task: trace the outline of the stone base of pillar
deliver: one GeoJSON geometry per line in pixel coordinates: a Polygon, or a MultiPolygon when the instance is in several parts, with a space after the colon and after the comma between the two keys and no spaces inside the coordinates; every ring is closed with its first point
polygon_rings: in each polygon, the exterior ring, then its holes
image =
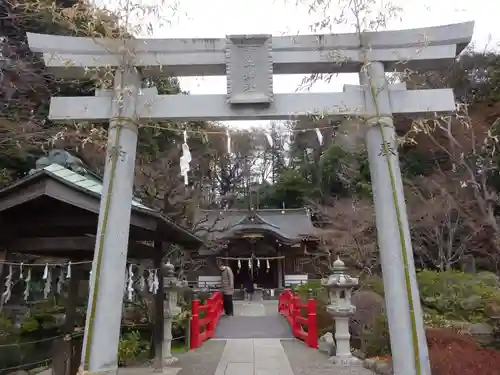
{"type": "Polygon", "coordinates": [[[165,367],[167,366],[171,366],[177,363],[178,362],[178,358],[173,356],[167,358],[163,358],[161,364],[156,363],[158,364],[155,367],[154,365],[153,372],[156,373],[164,373],[165,371],[165,367]]]}
{"type": "Polygon", "coordinates": [[[343,356],[333,356],[329,359],[333,364],[337,365],[346,366],[363,366],[363,361],[360,359],[356,357],[352,356],[347,357],[343,356]]]}
{"type": "Polygon", "coordinates": [[[169,366],[177,363],[178,362],[178,358],[173,356],[172,357],[166,358],[163,359],[164,365],[169,366]]]}

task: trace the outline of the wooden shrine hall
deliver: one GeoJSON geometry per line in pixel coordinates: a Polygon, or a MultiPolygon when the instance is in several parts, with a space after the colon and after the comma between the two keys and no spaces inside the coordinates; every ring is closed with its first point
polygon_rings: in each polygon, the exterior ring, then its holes
{"type": "MultiPolygon", "coordinates": [[[[80,163],[74,163],[75,158],[68,154],[73,164],[53,162],[48,158],[28,175],[0,191],[0,218],[3,230],[0,239],[2,247],[9,252],[74,259],[92,259],[93,255],[102,186],[100,178],[84,169],[80,163]]],[[[162,243],[176,243],[188,249],[195,249],[201,245],[201,240],[192,234],[178,226],[160,213],[142,204],[137,198],[132,201],[129,250],[129,257],[136,259],[153,259],[159,254],[158,246],[162,243]]],[[[52,158],[57,160],[59,155],[68,153],[61,150],[53,150],[52,158]]]]}
{"type": "MultiPolygon", "coordinates": [[[[69,261],[76,262],[92,261],[95,245],[102,185],[100,178],[85,169],[81,161],[62,150],[52,150],[47,157],[41,158],[30,174],[0,191],[0,218],[2,229],[0,236],[0,259],[1,263],[12,262],[13,257],[25,259],[29,256],[37,257],[41,265],[50,258],[50,263],[54,262],[54,258],[62,259],[61,263],[69,261]]],[[[188,250],[198,249],[203,243],[199,238],[178,226],[160,213],[142,204],[137,198],[127,204],[132,205],[128,254],[129,261],[136,264],[141,261],[148,260],[154,269],[160,269],[167,244],[176,244],[188,250]]],[[[67,290],[66,318],[63,330],[71,334],[75,328],[76,304],[80,281],[87,280],[90,263],[84,273],[81,267],[74,266],[67,290]]],[[[164,294],[159,292],[154,295],[154,324],[155,348],[159,348],[164,338],[163,329],[164,312],[163,307],[164,294]]],[[[53,366],[56,375],[61,375],[67,372],[66,368],[74,368],[70,373],[76,373],[80,359],[79,349],[72,350],[75,354],[70,366],[63,364],[57,365],[58,360],[54,357],[53,366]]],[[[6,277],[9,268],[0,265],[0,280],[6,277]]],[[[163,277],[158,277],[158,290],[163,291],[163,277]]],[[[64,350],[57,350],[64,358],[64,350]]]]}
{"type": "Polygon", "coordinates": [[[315,235],[315,231],[309,210],[304,209],[238,209],[216,210],[198,210],[197,215],[198,229],[195,233],[212,242],[219,242],[221,246],[200,249],[198,253],[199,257],[205,260],[205,266],[194,275],[190,275],[190,279],[197,278],[200,285],[220,282],[220,273],[216,264],[222,262],[230,266],[235,276],[235,288],[244,289],[248,283],[250,276],[258,287],[265,289],[280,289],[291,284],[306,282],[309,274],[314,272],[314,267],[306,267],[312,263],[309,251],[313,252],[318,247],[318,239],[315,235]]]}

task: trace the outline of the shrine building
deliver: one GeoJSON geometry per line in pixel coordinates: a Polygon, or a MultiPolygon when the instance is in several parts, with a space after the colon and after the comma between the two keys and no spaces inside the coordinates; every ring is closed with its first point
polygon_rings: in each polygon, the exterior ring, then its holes
{"type": "Polygon", "coordinates": [[[191,278],[197,278],[199,287],[215,286],[220,283],[220,272],[217,264],[223,263],[230,266],[235,276],[235,290],[245,290],[251,276],[259,288],[272,291],[271,295],[275,295],[275,291],[291,285],[307,281],[309,277],[314,275],[318,260],[310,255],[316,250],[319,241],[315,234],[315,230],[309,209],[301,209],[238,209],[216,210],[198,210],[196,217],[198,225],[195,234],[205,239],[206,243],[213,243],[218,245],[202,248],[195,256],[204,260],[204,266],[191,278]]]}

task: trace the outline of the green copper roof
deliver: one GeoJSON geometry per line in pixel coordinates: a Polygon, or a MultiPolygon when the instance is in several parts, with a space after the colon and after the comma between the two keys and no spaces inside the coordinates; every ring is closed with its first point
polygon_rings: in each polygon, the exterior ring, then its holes
{"type": "MultiPolygon", "coordinates": [[[[15,192],[21,192],[21,194],[26,195],[26,200],[16,200],[12,202],[7,202],[0,211],[0,213],[27,201],[46,195],[59,200],[70,205],[82,208],[97,213],[99,212],[99,201],[102,195],[103,189],[103,185],[100,177],[88,172],[83,168],[79,168],[78,173],[68,168],[56,163],[45,164],[37,169],[33,170],[26,176],[7,187],[0,189],[0,199],[5,199],[10,200],[9,195],[15,192]],[[92,197],[82,206],[78,199],[64,194],[69,189],[60,189],[51,184],[46,184],[32,185],[38,188],[36,195],[24,194],[24,189],[37,182],[44,179],[51,179],[59,184],[67,187],[71,190],[79,191],[82,195],[92,197]]],[[[137,197],[134,197],[131,203],[132,214],[141,214],[159,220],[154,227],[146,223],[144,229],[155,231],[160,228],[161,239],[178,244],[190,249],[198,248],[203,242],[203,240],[187,230],[182,228],[160,212],[153,209],[141,203],[137,197]]]]}
{"type": "MultiPolygon", "coordinates": [[[[52,164],[47,166],[42,169],[58,178],[63,180],[68,183],[84,189],[90,192],[95,194],[102,195],[103,186],[101,181],[95,178],[90,175],[82,175],[68,169],[60,165],[56,164],[52,164]]],[[[145,210],[149,211],[153,211],[152,209],[146,206],[139,202],[137,198],[134,198],[132,202],[132,206],[145,210]]],[[[35,174],[39,171],[37,171],[33,174],[35,174]]]]}

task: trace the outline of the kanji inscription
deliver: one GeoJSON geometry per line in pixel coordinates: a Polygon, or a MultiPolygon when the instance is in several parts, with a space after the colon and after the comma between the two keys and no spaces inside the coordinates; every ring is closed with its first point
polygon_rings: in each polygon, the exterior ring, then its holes
{"type": "Polygon", "coordinates": [[[226,60],[227,80],[228,103],[233,104],[248,104],[271,103],[273,98],[272,78],[273,74],[272,68],[271,45],[272,37],[269,35],[256,35],[244,36],[227,36],[226,60]]]}

